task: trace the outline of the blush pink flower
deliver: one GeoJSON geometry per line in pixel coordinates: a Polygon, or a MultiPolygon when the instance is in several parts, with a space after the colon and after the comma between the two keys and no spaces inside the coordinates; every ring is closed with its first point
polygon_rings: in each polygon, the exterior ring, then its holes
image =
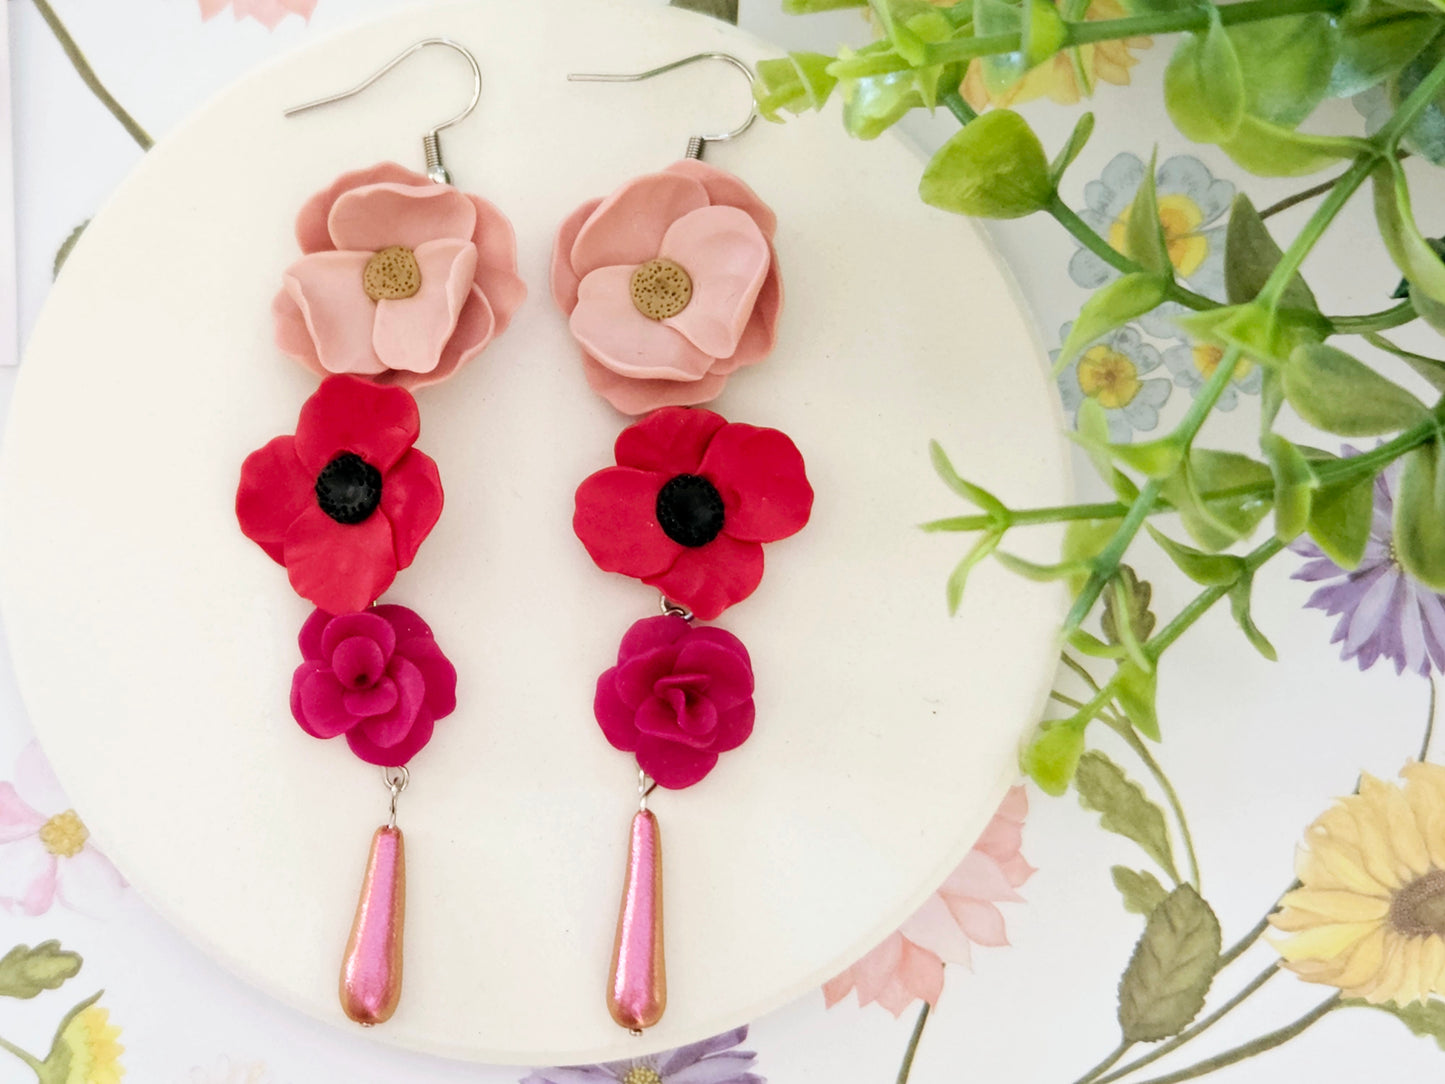
{"type": "Polygon", "coordinates": [[[17,759],[14,782],[0,782],[0,906],[11,912],[34,916],[47,912],[56,901],[75,911],[96,915],[115,899],[127,884],[109,860],[90,842],[89,832],[69,804],[39,746],[32,741],[17,759]]]}
{"type": "Polygon", "coordinates": [[[1022,901],[1015,891],[1034,871],[1020,854],[1023,823],[1027,813],[1027,796],[1022,786],[1011,788],[987,827],[958,868],[909,920],[886,940],[822,988],[829,1008],[855,990],[860,1007],[875,1001],[897,1017],[917,999],[935,1006],[943,988],[945,963],[971,965],[970,945],[1007,946],[1004,918],[996,903],[1022,901]]]}
{"type": "Polygon", "coordinates": [[[272,306],[278,348],[319,375],[346,373],[368,377],[379,383],[415,387],[444,380],[481,352],[506,326],[527,292],[517,272],[515,235],[509,222],[493,204],[390,162],[342,176],[304,205],[296,221],[296,235],[304,256],[288,268],[272,306]]]}
{"type": "Polygon", "coordinates": [[[232,8],[235,19],[252,18],[273,30],[287,15],[296,14],[308,20],[314,11],[318,0],[198,0],[203,20],[209,20],[228,7],[232,8]]]}
{"type": "Polygon", "coordinates": [[[731,174],[695,160],[683,160],[660,172],[638,176],[604,199],[585,202],[563,222],[555,242],[551,273],[552,292],[582,350],[586,376],[592,388],[625,414],[641,414],[662,406],[699,404],[716,398],[735,369],[762,361],[773,349],[782,294],[773,240],[776,216],[748,186],[731,174]]]}

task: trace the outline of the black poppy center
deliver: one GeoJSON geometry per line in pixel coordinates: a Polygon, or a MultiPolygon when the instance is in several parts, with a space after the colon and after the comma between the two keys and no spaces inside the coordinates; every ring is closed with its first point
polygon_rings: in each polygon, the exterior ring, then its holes
{"type": "Polygon", "coordinates": [[[364,521],[374,512],[380,501],[382,489],[382,475],[376,468],[354,453],[346,452],[335,457],[325,466],[317,477],[314,488],[319,507],[332,519],[343,524],[356,524],[364,521]]]}
{"type": "Polygon", "coordinates": [[[656,501],[656,517],[665,534],[674,541],[684,546],[699,547],[711,542],[722,530],[725,518],[724,504],[716,487],[704,477],[690,474],[681,474],[672,478],[661,488],[656,501]]]}

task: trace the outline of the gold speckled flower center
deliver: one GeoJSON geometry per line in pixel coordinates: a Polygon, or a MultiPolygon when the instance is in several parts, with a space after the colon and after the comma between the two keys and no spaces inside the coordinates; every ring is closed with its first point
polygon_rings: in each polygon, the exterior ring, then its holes
{"type": "Polygon", "coordinates": [[[1388,916],[1390,924],[1400,933],[1411,937],[1445,936],[1445,870],[1432,870],[1398,890],[1392,899],[1388,916]]]}
{"type": "Polygon", "coordinates": [[[620,1084],[663,1084],[662,1076],[654,1068],[642,1065],[631,1067],[622,1077],[620,1084]]]}
{"type": "Polygon", "coordinates": [[[38,834],[40,841],[48,852],[59,857],[72,857],[81,851],[89,837],[88,831],[74,810],[67,810],[49,819],[40,829],[38,834]]]}
{"type": "Polygon", "coordinates": [[[1127,356],[1104,345],[1098,345],[1086,351],[1078,366],[1078,377],[1081,389],[1086,396],[1096,399],[1105,409],[1119,409],[1131,403],[1142,386],[1137,374],[1137,367],[1127,356]]]}
{"type": "Polygon", "coordinates": [[[368,261],[363,272],[363,289],[372,300],[411,298],[420,290],[421,277],[418,263],[412,250],[404,246],[391,246],[376,252],[368,261]]]}
{"type": "Polygon", "coordinates": [[[630,282],[631,298],[638,311],[653,320],[662,320],[676,315],[688,306],[692,295],[692,283],[689,275],[681,266],[670,260],[659,258],[640,265],[633,273],[630,282]]]}

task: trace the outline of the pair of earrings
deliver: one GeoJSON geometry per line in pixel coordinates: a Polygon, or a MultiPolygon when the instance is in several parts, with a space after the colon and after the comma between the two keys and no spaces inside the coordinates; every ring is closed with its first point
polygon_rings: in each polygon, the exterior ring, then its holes
{"type": "MultiPolygon", "coordinates": [[[[635,756],[640,780],[606,998],[613,1020],[637,1034],[660,1020],[666,1004],[660,827],[647,802],[654,788],[683,789],[700,781],[753,731],[754,681],[750,656],[737,636],[705,624],[754,592],[763,574],[763,545],[802,530],[814,498],[798,448],[780,431],[731,422],[696,405],[716,398],[734,370],[762,361],[773,349],[782,300],[772,211],[740,178],[701,162],[704,145],[736,138],[756,119],[752,113],[733,131],[690,139],[684,159],[577,208],[557,230],[550,275],[551,291],[579,344],[587,383],[622,413],[642,417],[617,437],[614,464],[587,477],[575,492],[574,532],[599,568],[637,578],[661,592],[660,613],[634,622],[595,688],[594,717],[608,743],[635,756]]],[[[304,204],[295,227],[303,256],[286,270],[272,306],[277,347],[323,379],[302,408],[295,433],[273,439],[244,462],[235,506],[242,531],[286,569],[294,590],[317,607],[301,628],[290,709],[303,731],[322,740],[343,736],[355,756],[382,769],[391,815],[375,833],[339,982],[342,1008],[366,1026],[387,1021],[400,1003],[406,858],[395,811],[413,760],[456,706],[457,674],[422,617],[408,607],[376,601],[411,562],[442,512],[443,494],[436,462],[416,448],[420,416],[409,389],[450,378],[504,331],[525,296],[511,224],[492,203],[453,187],[442,160],[438,133],[468,116],[480,98],[481,71],[474,57],[455,41],[435,37],[418,42],[354,88],[287,111],[295,114],[358,94],[417,51],[436,44],[459,52],[472,68],[473,94],[465,110],[425,134],[426,177],[391,162],[343,175],[304,204]]],[[[637,81],[702,60],[722,60],[752,79],[748,65],[726,54],[704,52],[636,75],[572,75],[571,80],[637,81]]]]}

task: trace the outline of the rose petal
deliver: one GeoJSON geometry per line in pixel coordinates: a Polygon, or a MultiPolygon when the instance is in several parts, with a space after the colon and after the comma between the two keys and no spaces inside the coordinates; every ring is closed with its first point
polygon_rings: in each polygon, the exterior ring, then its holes
{"type": "Polygon", "coordinates": [[[670,568],[684,548],[666,536],[656,521],[656,500],[665,478],[659,474],[626,468],[614,467],[598,471],[583,481],[576,492],[573,530],[596,564],[603,570],[638,577],[660,574],[670,568]]]}
{"type": "Polygon", "coordinates": [[[674,673],[702,673],[708,676],[707,695],[722,711],[751,699],[754,691],[754,680],[751,667],[745,654],[740,654],[730,646],[692,637],[680,647],[673,669],[674,673]]]}
{"type": "Polygon", "coordinates": [[[294,718],[304,731],[314,737],[328,739],[345,732],[355,726],[359,720],[356,714],[349,709],[344,700],[345,690],[330,672],[317,669],[314,664],[303,664],[297,671],[293,681],[292,708],[294,718]]]}
{"type": "Polygon", "coordinates": [[[372,607],[370,613],[385,620],[394,632],[398,643],[420,637],[431,638],[433,634],[429,626],[414,610],[397,604],[382,604],[372,607]]]}
{"type": "Polygon", "coordinates": [[[322,609],[342,613],[364,609],[391,585],[397,570],[392,529],[386,517],[375,513],[362,523],[347,525],[334,521],[317,507],[313,506],[296,519],[288,531],[283,545],[289,579],[296,592],[322,609]]]}
{"type": "Polygon", "coordinates": [[[603,202],[600,198],[585,202],[573,211],[562,223],[554,240],[552,259],[550,267],[550,285],[554,300],[564,313],[569,314],[577,303],[577,291],[581,278],[573,269],[571,263],[571,251],[582,225],[603,202]]]}
{"type": "Polygon", "coordinates": [[[614,455],[619,466],[672,475],[698,472],[712,439],[727,423],[723,417],[711,411],[672,407],[660,409],[623,430],[614,444],[614,455]]]}
{"type": "Polygon", "coordinates": [[[302,407],[296,431],[296,455],[313,479],[334,457],[343,452],[351,452],[358,455],[385,475],[415,442],[419,431],[419,414],[414,399],[404,389],[382,386],[352,377],[336,376],[326,379],[302,407]]]}
{"type": "Polygon", "coordinates": [[[474,281],[488,301],[495,315],[495,334],[500,335],[508,326],[513,315],[525,299],[527,292],[526,284],[517,273],[517,253],[515,232],[509,220],[495,205],[477,196],[468,194],[476,212],[476,225],[472,238],[478,253],[474,281]]]}
{"type": "Polygon", "coordinates": [[[620,664],[633,657],[671,645],[684,638],[696,635],[704,630],[694,628],[684,619],[675,615],[662,615],[641,619],[633,623],[625,633],[619,645],[618,660],[620,664]]]}
{"type": "Polygon", "coordinates": [[[325,661],[331,661],[342,644],[349,639],[360,638],[376,643],[383,657],[382,662],[383,668],[396,648],[396,634],[390,622],[375,610],[364,610],[360,612],[343,613],[330,619],[320,633],[320,657],[325,661]]]}
{"type": "MultiPolygon", "coordinates": [[[[646,738],[654,738],[664,742],[675,742],[692,749],[710,750],[710,742],[707,735],[694,733],[682,726],[682,720],[675,706],[660,698],[654,697],[644,702],[636,712],[635,719],[638,732],[646,738]]],[[[703,700],[696,707],[697,716],[693,721],[707,726],[709,730],[716,725],[716,711],[703,700]]]]}
{"type": "Polygon", "coordinates": [[[398,703],[400,694],[396,684],[392,679],[384,676],[369,688],[345,691],[342,696],[343,706],[351,714],[358,717],[367,717],[379,715],[392,711],[398,703]]]}
{"type": "Polygon", "coordinates": [[[418,292],[410,298],[382,299],[376,302],[372,341],[375,354],[387,368],[425,374],[435,369],[456,327],[460,313],[473,288],[472,278],[476,262],[476,249],[470,242],[442,239],[421,245],[414,252],[422,280],[418,292]]]}
{"type": "Polygon", "coordinates": [[[667,597],[687,607],[701,620],[712,620],[730,606],[748,597],[758,586],[764,571],[763,550],[761,544],[733,539],[724,533],[703,547],[683,548],[670,568],[664,572],[639,576],[644,582],[658,589],[667,597]]]}
{"type": "Polygon", "coordinates": [[[608,266],[591,272],[580,281],[578,302],[568,321],[573,335],[588,354],[605,366],[628,378],[694,381],[706,375],[715,358],[699,349],[679,330],[641,314],[632,300],[630,282],[635,266],[608,266]]]}
{"type": "Polygon", "coordinates": [[[711,374],[695,381],[639,380],[617,374],[583,351],[583,374],[592,390],[625,415],[640,415],[659,408],[671,406],[685,406],[709,402],[724,390],[727,377],[711,374]]]}
{"type": "Polygon", "coordinates": [[[386,674],[398,691],[398,700],[391,709],[362,721],[361,728],[368,741],[381,748],[389,748],[404,740],[421,711],[425,700],[425,681],[419,669],[408,660],[394,656],[386,674]]]}
{"type": "Polygon", "coordinates": [[[379,746],[366,735],[362,726],[347,732],[346,740],[353,754],[363,761],[374,765],[390,767],[404,765],[425,747],[433,735],[435,720],[424,710],[416,719],[403,740],[390,747],[379,746]]]}
{"type": "Polygon", "coordinates": [[[293,436],[281,436],[274,439],[244,459],[236,500],[236,515],[242,533],[262,547],[277,563],[284,563],[282,545],[286,532],[298,516],[314,505],[314,474],[306,470],[297,456],[293,436]]]}
{"type": "Polygon", "coordinates": [[[444,503],[444,496],[435,462],[425,454],[413,448],[385,475],[379,511],[391,522],[394,540],[397,569],[407,568],[412,562],[420,546],[439,519],[444,503]]]}
{"type": "Polygon", "coordinates": [[[742,703],[720,711],[711,747],[714,752],[720,753],[729,751],[739,747],[749,738],[754,728],[756,711],[755,703],[751,698],[742,703]]]}
{"type": "Polygon", "coordinates": [[[401,246],[415,250],[428,242],[443,239],[470,241],[476,226],[476,210],[469,197],[450,185],[387,183],[383,182],[353,189],[340,195],[331,208],[328,220],[328,230],[336,249],[375,252],[391,246],[401,246]]]}
{"type": "Polygon", "coordinates": [[[669,165],[664,172],[688,176],[702,184],[708,195],[711,204],[738,207],[752,218],[766,238],[771,241],[776,231],[776,215],[748,185],[735,175],[696,159],[684,159],[669,165]]]}
{"type": "Polygon", "coordinates": [[[644,734],[638,736],[635,754],[639,768],[651,777],[659,785],[668,789],[683,789],[700,781],[717,765],[718,754],[703,750],[699,750],[644,734]]]}
{"type": "Polygon", "coordinates": [[[616,679],[617,667],[606,671],[599,676],[594,695],[594,716],[607,740],[613,747],[625,752],[631,752],[635,750],[639,736],[635,721],[635,710],[623,701],[617,690],[616,679]]]}
{"type": "Polygon", "coordinates": [[[613,683],[620,700],[635,710],[653,697],[655,687],[660,680],[673,672],[677,652],[671,645],[632,655],[619,663],[614,671],[613,683]]]}
{"type": "Polygon", "coordinates": [[[664,236],[659,255],[684,267],[692,281],[692,298],[680,312],[661,321],[687,337],[700,351],[712,358],[725,358],[735,353],[770,265],[771,248],[753,220],[743,211],[729,207],[707,207],[686,215],[674,222],[664,236]]]}
{"type": "Polygon", "coordinates": [[[444,718],[455,710],[457,699],[456,695],[457,671],[430,636],[410,638],[399,642],[397,654],[412,663],[422,675],[425,683],[424,710],[435,719],[444,718]]]}
{"type": "Polygon", "coordinates": [[[387,659],[376,642],[366,637],[358,636],[341,641],[331,659],[331,672],[345,690],[365,690],[375,685],[385,672],[387,659]]]}
{"type": "Polygon", "coordinates": [[[683,215],[708,205],[708,196],[702,185],[694,179],[670,173],[650,173],[633,178],[605,199],[580,228],[571,249],[570,263],[574,273],[582,279],[597,268],[622,264],[636,266],[655,257],[669,226],[683,215]]]}
{"type": "Polygon", "coordinates": [[[431,183],[427,177],[393,162],[385,162],[365,169],[344,173],[325,189],[311,197],[299,212],[296,223],[296,238],[303,252],[308,253],[336,248],[331,239],[327,225],[332,206],[342,194],[356,188],[379,183],[425,186],[431,183]]]}
{"type": "Polygon", "coordinates": [[[373,253],[352,251],[327,251],[304,256],[283,273],[283,288],[299,308],[314,346],[318,363],[326,372],[369,374],[382,372],[386,366],[376,355],[371,344],[377,304],[365,293],[362,274],[373,253]]]}
{"type": "Polygon", "coordinates": [[[802,529],[809,519],[814,495],[806,476],[803,458],[791,439],[778,430],[733,423],[724,426],[710,443],[699,472],[713,482],[723,496],[726,513],[723,530],[729,536],[747,541],[766,542],[785,538],[802,529]]]}

